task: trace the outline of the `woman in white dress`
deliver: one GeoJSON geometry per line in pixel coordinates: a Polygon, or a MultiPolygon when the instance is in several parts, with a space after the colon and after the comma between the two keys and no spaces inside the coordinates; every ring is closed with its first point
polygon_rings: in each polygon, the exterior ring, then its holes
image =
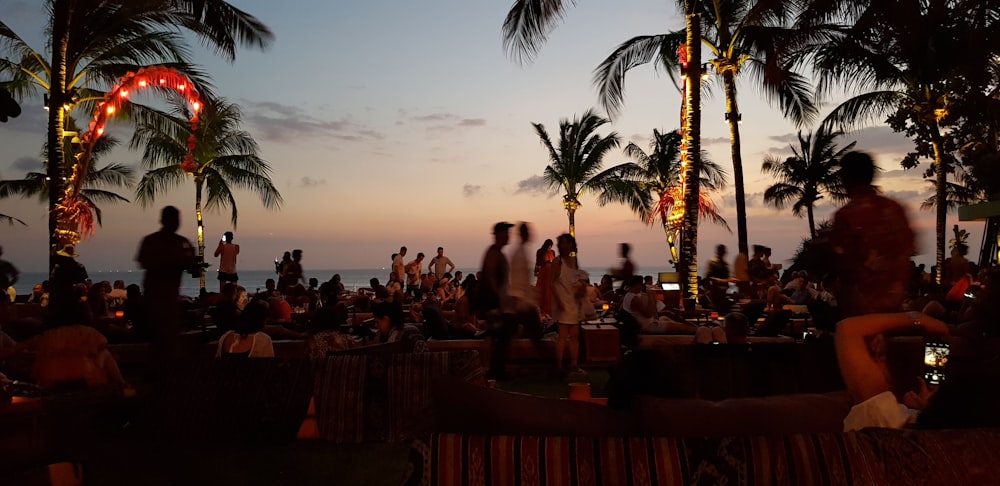
{"type": "Polygon", "coordinates": [[[577,247],[574,237],[568,234],[561,234],[556,241],[559,254],[554,263],[554,267],[551,273],[554,305],[554,317],[558,327],[558,336],[556,344],[557,369],[564,372],[563,361],[566,348],[568,348],[570,357],[570,365],[568,369],[569,373],[586,373],[579,366],[579,334],[582,305],[586,295],[586,281],[581,279],[582,273],[579,268],[576,256],[577,247]]]}

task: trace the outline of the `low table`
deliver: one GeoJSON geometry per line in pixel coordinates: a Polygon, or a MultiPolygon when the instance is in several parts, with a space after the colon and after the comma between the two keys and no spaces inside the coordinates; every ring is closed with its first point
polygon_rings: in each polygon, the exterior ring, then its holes
{"type": "Polygon", "coordinates": [[[586,321],[581,326],[581,339],[583,347],[583,360],[588,363],[598,363],[617,362],[620,357],[620,335],[614,319],[586,321]]]}

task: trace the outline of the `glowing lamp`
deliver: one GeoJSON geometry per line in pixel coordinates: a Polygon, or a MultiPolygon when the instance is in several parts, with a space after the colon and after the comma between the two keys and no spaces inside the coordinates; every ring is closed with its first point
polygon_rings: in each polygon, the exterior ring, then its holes
{"type": "Polygon", "coordinates": [[[144,80],[139,80],[138,82],[138,86],[141,87],[145,87],[147,86],[147,82],[144,80]]]}
{"type": "Polygon", "coordinates": [[[108,106],[106,110],[107,114],[110,115],[114,113],[115,111],[115,110],[114,106],[108,106]]]}
{"type": "Polygon", "coordinates": [[[120,319],[124,318],[124,312],[122,311],[116,311],[115,313],[115,317],[116,319],[120,319]]]}
{"type": "Polygon", "coordinates": [[[121,90],[119,93],[119,97],[123,98],[127,98],[128,94],[129,94],[128,90],[121,90]]]}
{"type": "Polygon", "coordinates": [[[199,102],[195,101],[192,105],[194,111],[196,111],[200,110],[201,106],[201,105],[199,102]]]}
{"type": "Polygon", "coordinates": [[[164,85],[166,83],[166,79],[162,78],[158,80],[160,85],[164,85]]]}
{"type": "Polygon", "coordinates": [[[97,127],[97,132],[98,136],[99,136],[103,135],[104,129],[103,127],[99,127],[98,129],[97,127]]]}
{"type": "Polygon", "coordinates": [[[181,84],[177,86],[177,90],[180,91],[184,91],[186,88],[186,84],[181,84]]]}

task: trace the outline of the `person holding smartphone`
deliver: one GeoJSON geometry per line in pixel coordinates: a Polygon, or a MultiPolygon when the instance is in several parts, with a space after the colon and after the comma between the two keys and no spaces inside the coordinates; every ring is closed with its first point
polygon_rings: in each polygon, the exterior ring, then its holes
{"type": "MultiPolygon", "coordinates": [[[[933,399],[938,389],[936,385],[930,385],[921,377],[919,390],[906,392],[899,401],[894,393],[894,385],[885,356],[885,335],[909,332],[924,335],[926,343],[938,343],[945,345],[950,342],[950,330],[943,322],[918,312],[871,314],[849,318],[839,322],[835,336],[836,352],[841,373],[853,405],[844,422],[844,432],[870,427],[899,428],[915,423],[918,415],[933,399]]],[[[946,349],[946,345],[937,347],[946,349]]],[[[943,376],[944,370],[938,372],[943,376]]]]}
{"type": "Polygon", "coordinates": [[[227,282],[232,282],[235,286],[239,279],[237,271],[237,256],[240,250],[240,246],[233,243],[234,235],[232,232],[228,231],[224,233],[214,254],[215,257],[220,257],[220,261],[218,273],[218,278],[220,286],[220,292],[227,282]]]}

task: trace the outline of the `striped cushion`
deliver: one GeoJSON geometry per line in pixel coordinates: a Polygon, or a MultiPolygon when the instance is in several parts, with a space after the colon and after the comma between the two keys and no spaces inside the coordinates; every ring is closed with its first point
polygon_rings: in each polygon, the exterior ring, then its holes
{"type": "Polygon", "coordinates": [[[392,442],[408,440],[432,423],[430,411],[430,383],[435,376],[445,375],[480,384],[484,384],[483,371],[476,351],[455,353],[428,353],[375,356],[368,355],[328,357],[317,361],[315,389],[315,402],[321,438],[337,443],[392,442]]]}
{"type": "Polygon", "coordinates": [[[988,484],[996,479],[1000,465],[1000,432],[992,430],[951,431],[906,431],[871,429],[859,433],[686,439],[656,438],[586,438],[519,436],[477,436],[453,434],[437,434],[414,442],[411,449],[409,485],[596,485],[601,484],[668,485],[691,484],[770,485],[988,484]]]}

